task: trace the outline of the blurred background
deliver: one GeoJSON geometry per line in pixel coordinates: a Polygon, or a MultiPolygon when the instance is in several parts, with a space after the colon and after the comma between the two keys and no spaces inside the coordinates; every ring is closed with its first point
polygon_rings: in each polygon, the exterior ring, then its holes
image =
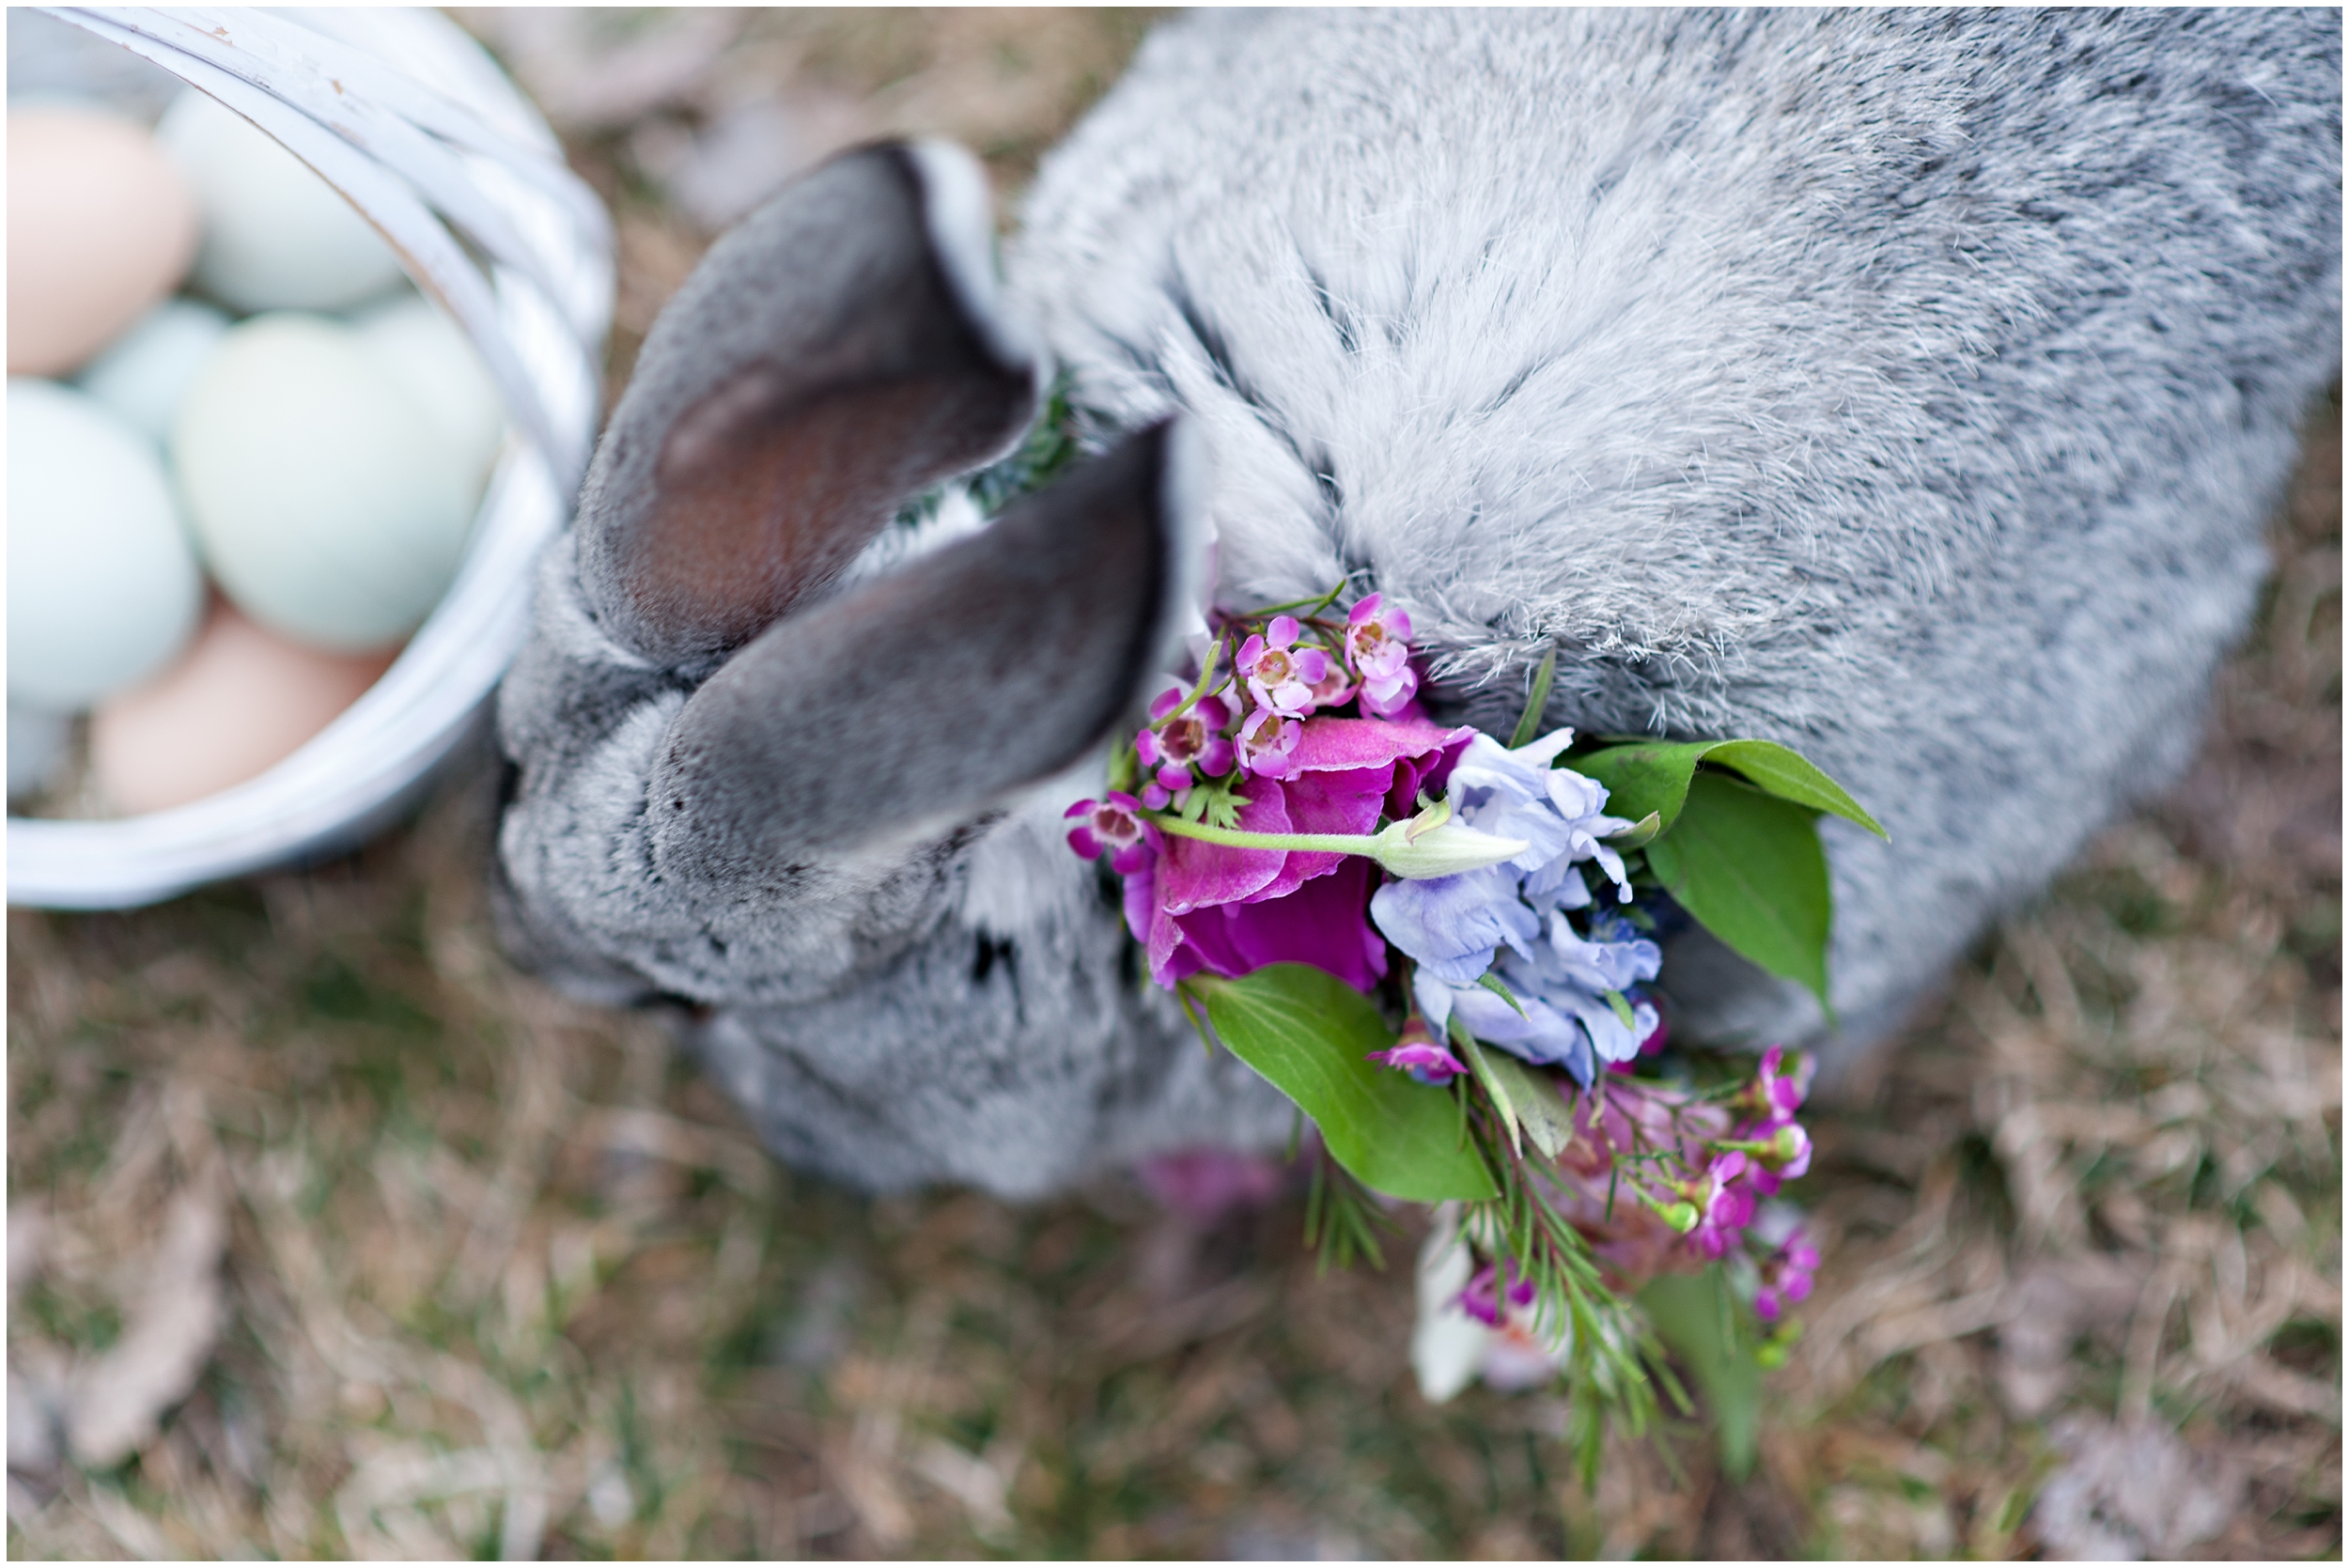
{"type": "MultiPolygon", "coordinates": [[[[1411,1295],[1404,1272],[1315,1275],[1296,1200],[1198,1234],[1117,1179],[1038,1209],[953,1192],[870,1202],[783,1171],[649,1022],[566,1003],[505,966],[481,901],[492,801],[478,753],[406,825],[352,857],[116,915],[8,914],[8,1510],[10,1556],[1199,1556],[1249,1558],[1660,1556],[2337,1557],[2341,1549],[2340,413],[2338,393],[2311,415],[2302,470],[2273,527],[2278,571],[2257,629],[2224,674],[2195,768],[1984,941],[1903,1039],[1814,1122],[1822,1156],[1805,1184],[1826,1255],[1804,1341],[1769,1384],[1758,1472],[1728,1480],[1696,1421],[1611,1448],[1594,1493],[1568,1473],[1559,1400],[1475,1390],[1439,1409],[1419,1399],[1405,1365],[1411,1295]]],[[[712,11],[459,10],[541,107],[617,220],[620,279],[608,387],[615,395],[651,318],[713,237],[799,167],[882,132],[950,134],[986,159],[1007,223],[1038,156],[1114,78],[1152,15],[1077,10],[712,11]]]]}

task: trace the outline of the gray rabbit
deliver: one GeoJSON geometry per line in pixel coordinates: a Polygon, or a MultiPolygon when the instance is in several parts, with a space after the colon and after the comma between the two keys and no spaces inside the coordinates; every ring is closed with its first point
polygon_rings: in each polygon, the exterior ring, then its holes
{"type": "Polygon", "coordinates": [[[2340,19],[2338,11],[1486,13],[1214,12],[1170,23],[1039,174],[998,296],[983,183],[968,160],[938,145],[861,149],[805,176],[719,243],[659,320],[593,463],[575,529],[544,561],[535,637],[500,700],[514,791],[501,829],[503,921],[516,956],[589,997],[675,1007],[690,1041],[785,1158],[875,1189],[944,1179],[1029,1197],[1106,1165],[1190,1144],[1271,1148],[1290,1132],[1288,1106],[1228,1055],[1210,1056],[1134,963],[1111,889],[1060,831],[1201,590],[1189,577],[1211,536],[1223,602],[1293,600],[1344,579],[1409,609],[1439,713],[1505,734],[1541,656],[1560,653],[1548,720],[1596,733],[1767,737],[1797,747],[1843,782],[1891,831],[1889,846],[1826,823],[1838,914],[1830,968],[1841,1024],[1696,932],[1666,953],[1676,1028],[1724,1041],[1803,1040],[1842,1063],[1890,1030],[1991,917],[2034,892],[2094,830],[2183,765],[2214,663],[2246,622],[2265,566],[2260,529],[2295,457],[2296,420],[2340,363],[2340,19]],[[967,504],[893,527],[908,498],[1003,455],[1028,427],[1056,361],[1097,455],[985,526],[967,504]]]}

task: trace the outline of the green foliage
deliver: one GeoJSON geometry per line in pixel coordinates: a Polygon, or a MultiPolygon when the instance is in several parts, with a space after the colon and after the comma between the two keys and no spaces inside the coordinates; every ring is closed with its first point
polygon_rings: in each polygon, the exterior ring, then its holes
{"type": "Polygon", "coordinates": [[[1475,1079],[1483,1087],[1511,1142],[1513,1153],[1522,1157],[1524,1140],[1530,1138],[1543,1157],[1553,1159],[1572,1142],[1574,1132],[1572,1113],[1549,1080],[1533,1073],[1514,1056],[1502,1051],[1486,1051],[1462,1030],[1454,1038],[1461,1045],[1475,1079]]]}
{"type": "Polygon", "coordinates": [[[1832,912],[1827,866],[1810,811],[1719,774],[1701,773],[1691,780],[1672,829],[1646,848],[1647,865],[1667,892],[1694,918],[1737,953],[1770,973],[1800,983],[1828,1006],[1825,956],[1832,912]]]}
{"type": "Polygon", "coordinates": [[[1696,1275],[1662,1275],[1648,1283],[1638,1298],[1657,1334],[1685,1366],[1703,1393],[1711,1415],[1723,1469],[1733,1480],[1742,1481],[1752,1472],[1756,1452],[1761,1392],[1761,1372],[1755,1334],[1746,1309],[1732,1296],[1723,1270],[1716,1266],[1696,1275]]]}
{"type": "Polygon", "coordinates": [[[1553,683],[1557,661],[1557,650],[1552,646],[1534,674],[1525,707],[1516,726],[1509,743],[1511,749],[1524,746],[1536,737],[1539,733],[1548,696],[1553,683]]]}
{"type": "Polygon", "coordinates": [[[1367,1260],[1375,1269],[1384,1270],[1386,1262],[1378,1239],[1381,1232],[1392,1233],[1394,1223],[1382,1212],[1370,1192],[1335,1161],[1328,1157],[1315,1160],[1305,1217],[1305,1241],[1315,1250],[1318,1271],[1349,1268],[1358,1261],[1367,1260]]]}
{"type": "Polygon", "coordinates": [[[1727,768],[1771,796],[1810,809],[1840,815],[1881,837],[1887,836],[1879,824],[1832,779],[1792,749],[1762,739],[1732,739],[1686,743],[1641,741],[1610,746],[1571,757],[1566,765],[1607,786],[1609,814],[1639,821],[1653,812],[1660,817],[1659,831],[1670,832],[1683,810],[1694,780],[1703,771],[1727,768]]]}
{"type": "Polygon", "coordinates": [[[1366,1060],[1367,1054],[1392,1047],[1394,1036],[1373,1001],[1318,969],[1281,963],[1235,980],[1201,975],[1182,983],[1186,997],[1204,1004],[1216,1034],[1224,1045],[1289,1097],[1316,1124],[1332,1157],[1370,1189],[1415,1202],[1488,1198],[1497,1190],[1481,1155],[1459,1141],[1457,1112],[1447,1097],[1366,1060]]]}
{"type": "Polygon", "coordinates": [[[1492,1200],[1466,1206],[1462,1229],[1486,1254],[1509,1260],[1519,1277],[1533,1285],[1532,1321],[1546,1337],[1563,1342],[1562,1379],[1570,1391],[1567,1439],[1586,1489],[1594,1487],[1608,1424],[1618,1420],[1634,1437],[1643,1434],[1658,1410],[1658,1389],[1683,1413],[1690,1405],[1641,1310],[1608,1287],[1584,1238],[1551,1205],[1540,1186],[1501,1151],[1488,1106],[1479,1105],[1470,1114],[1472,1135],[1501,1176],[1501,1192],[1492,1200]]]}

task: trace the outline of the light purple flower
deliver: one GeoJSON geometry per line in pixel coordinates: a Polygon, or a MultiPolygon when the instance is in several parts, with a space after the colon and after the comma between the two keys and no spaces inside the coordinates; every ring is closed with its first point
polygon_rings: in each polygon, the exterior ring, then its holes
{"type": "MultiPolygon", "coordinates": [[[[1635,826],[1630,820],[1604,815],[1609,791],[1595,781],[1567,768],[1553,768],[1545,780],[1549,800],[1567,828],[1567,861],[1595,860],[1616,886],[1618,902],[1628,902],[1632,896],[1620,853],[1602,840],[1635,826]]],[[[1537,886],[1529,888],[1529,893],[1545,891],[1537,886]]]]}
{"type": "Polygon", "coordinates": [[[1447,877],[1389,882],[1372,898],[1371,916],[1386,938],[1433,976],[1454,985],[1470,985],[1489,968],[1497,949],[1504,944],[1530,957],[1532,942],[1539,938],[1539,918],[1517,897],[1516,878],[1505,864],[1447,877]]]}
{"type": "MultiPolygon", "coordinates": [[[[1470,1035],[1537,1065],[1561,1065],[1579,1083],[1588,1084],[1594,1071],[1589,1032],[1578,1020],[1511,984],[1514,1003],[1482,984],[1451,985],[1423,967],[1412,974],[1413,997],[1435,1028],[1447,1029],[1455,1017],[1470,1035]]],[[[1515,970],[1513,955],[1503,955],[1494,972],[1506,985],[1515,970]]]]}
{"type": "Polygon", "coordinates": [[[1550,806],[1547,783],[1552,758],[1571,741],[1572,731],[1563,729],[1513,751],[1480,732],[1455,765],[1446,789],[1456,819],[1480,831],[1528,842],[1529,848],[1509,863],[1522,873],[1535,874],[1568,853],[1571,842],[1570,828],[1550,806]]]}
{"type": "Polygon", "coordinates": [[[1374,593],[1358,601],[1349,614],[1345,642],[1346,660],[1361,682],[1361,705],[1364,713],[1383,717],[1399,711],[1416,695],[1417,676],[1408,661],[1411,627],[1408,613],[1399,607],[1385,610],[1381,595],[1374,593]]]}
{"type": "Polygon", "coordinates": [[[1251,635],[1241,645],[1234,665],[1260,705],[1286,718],[1299,718],[1311,712],[1315,705],[1314,687],[1328,678],[1330,664],[1327,653],[1318,647],[1295,647],[1301,627],[1293,615],[1275,616],[1262,635],[1251,635]]]}

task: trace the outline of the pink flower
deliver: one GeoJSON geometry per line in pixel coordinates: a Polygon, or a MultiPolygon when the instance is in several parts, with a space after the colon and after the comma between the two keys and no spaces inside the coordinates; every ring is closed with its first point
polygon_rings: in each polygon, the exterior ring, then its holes
{"type": "Polygon", "coordinates": [[[1153,1198],[1194,1229],[1207,1229],[1230,1212],[1259,1207],[1278,1197],[1286,1177],[1278,1159],[1204,1145],[1153,1157],[1141,1161],[1135,1169],[1153,1198]]]}
{"type": "Polygon", "coordinates": [[[1275,616],[1263,635],[1252,635],[1241,644],[1235,666],[1260,705],[1286,718],[1299,718],[1311,711],[1315,702],[1313,688],[1329,678],[1330,661],[1324,651],[1316,647],[1294,648],[1301,626],[1293,615],[1275,616]]]}
{"type": "Polygon", "coordinates": [[[1302,733],[1299,720],[1285,718],[1270,707],[1255,709],[1243,723],[1237,735],[1237,761],[1245,771],[1270,779],[1283,778],[1292,770],[1292,757],[1302,733]]]}
{"type": "Polygon", "coordinates": [[[1408,613],[1399,608],[1384,611],[1381,595],[1374,593],[1358,601],[1349,613],[1345,644],[1346,660],[1361,681],[1361,706],[1366,714],[1384,717],[1399,712],[1417,691],[1417,675],[1408,663],[1411,627],[1408,613]]]}
{"type": "Polygon", "coordinates": [[[1761,1284],[1754,1304],[1757,1315],[1766,1321],[1776,1321],[1787,1305],[1797,1304],[1811,1296],[1821,1255],[1801,1231],[1797,1229],[1778,1251],[1759,1264],[1761,1284]]]}
{"type": "Polygon", "coordinates": [[[1084,818],[1067,836],[1071,848],[1082,858],[1097,859],[1106,850],[1111,853],[1112,869],[1128,876],[1154,862],[1161,839],[1158,829],[1137,816],[1143,804],[1127,793],[1112,791],[1104,800],[1085,800],[1073,804],[1065,814],[1065,818],[1084,818]]]}
{"type": "Polygon", "coordinates": [[[1314,707],[1326,710],[1341,706],[1353,697],[1355,689],[1343,663],[1337,660],[1327,660],[1328,668],[1324,677],[1310,688],[1314,707]]]}
{"type": "Polygon", "coordinates": [[[1431,1036],[1424,1017],[1415,1012],[1408,1018],[1394,1047],[1367,1054],[1366,1060],[1395,1069],[1415,1072],[1426,1081],[1440,1085],[1467,1070],[1443,1044],[1439,1043],[1431,1036]]]}
{"type": "MultiPolygon", "coordinates": [[[[1268,963],[1307,962],[1366,990],[1386,973],[1386,945],[1366,916],[1375,868],[1365,858],[1330,853],[1233,848],[1180,836],[1169,838],[1156,867],[1146,945],[1152,977],[1167,986],[1193,972],[1240,975],[1268,963]]],[[[1425,722],[1382,722],[1318,717],[1303,722],[1285,758],[1289,769],[1279,779],[1259,773],[1246,784],[1237,827],[1259,832],[1367,834],[1382,814],[1397,820],[1413,812],[1422,786],[1439,788],[1453,760],[1475,732],[1425,722]]]]}

